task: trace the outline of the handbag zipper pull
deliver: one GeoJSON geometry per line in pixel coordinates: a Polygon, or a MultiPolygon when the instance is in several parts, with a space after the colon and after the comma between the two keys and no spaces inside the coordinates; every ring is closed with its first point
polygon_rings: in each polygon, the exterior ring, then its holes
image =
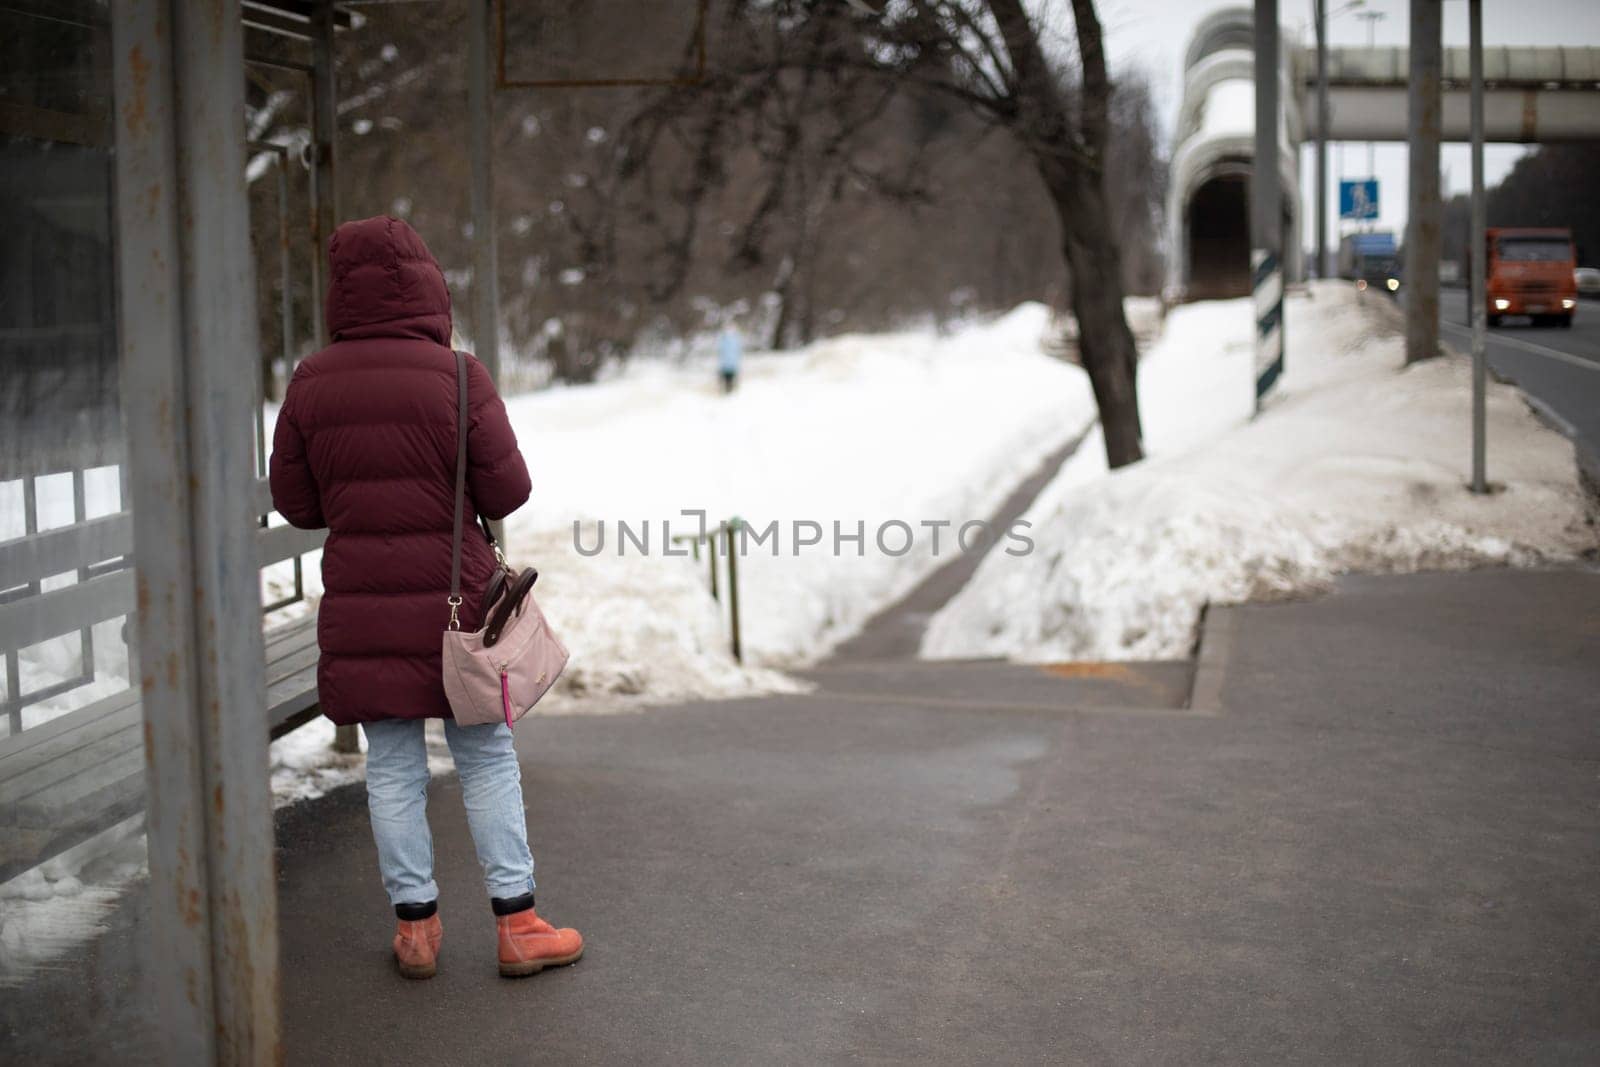
{"type": "Polygon", "coordinates": [[[506,667],[501,667],[500,676],[502,690],[503,708],[506,725],[510,728],[514,728],[514,722],[512,712],[511,699],[509,691],[509,680],[506,667]]]}

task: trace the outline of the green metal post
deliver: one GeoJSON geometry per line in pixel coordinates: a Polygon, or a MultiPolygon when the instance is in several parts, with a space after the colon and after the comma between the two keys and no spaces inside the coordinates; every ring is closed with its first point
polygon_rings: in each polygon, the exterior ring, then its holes
{"type": "Polygon", "coordinates": [[[731,642],[732,652],[736,661],[742,663],[742,652],[737,573],[736,564],[738,553],[734,538],[742,524],[741,520],[736,516],[727,521],[724,527],[726,539],[728,566],[728,580],[732,637],[731,642]]]}
{"type": "Polygon", "coordinates": [[[717,572],[717,555],[716,542],[717,530],[713,530],[708,537],[707,541],[711,594],[714,600],[720,603],[720,596],[717,572]]]}

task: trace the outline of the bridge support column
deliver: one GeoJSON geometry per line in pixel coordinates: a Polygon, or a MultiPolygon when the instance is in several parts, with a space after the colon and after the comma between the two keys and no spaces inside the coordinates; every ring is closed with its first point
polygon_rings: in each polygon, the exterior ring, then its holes
{"type": "Polygon", "coordinates": [[[1316,69],[1317,73],[1316,107],[1317,111],[1316,160],[1316,202],[1314,216],[1317,231],[1315,245],[1316,263],[1315,274],[1318,279],[1328,278],[1327,233],[1327,134],[1329,120],[1327,73],[1327,0],[1315,0],[1316,69]]]}
{"type": "Polygon", "coordinates": [[[1408,363],[1436,356],[1439,350],[1439,264],[1442,248],[1442,208],[1439,180],[1441,124],[1442,35],[1440,0],[1412,0],[1410,7],[1410,80],[1408,91],[1409,206],[1403,257],[1406,288],[1406,359],[1408,363]]]}
{"type": "Polygon", "coordinates": [[[1279,68],[1280,54],[1277,0],[1255,0],[1254,35],[1255,124],[1250,207],[1252,284],[1256,314],[1255,372],[1257,404],[1281,373],[1284,359],[1282,299],[1283,289],[1282,247],[1283,243],[1282,189],[1279,168],[1279,68]]]}

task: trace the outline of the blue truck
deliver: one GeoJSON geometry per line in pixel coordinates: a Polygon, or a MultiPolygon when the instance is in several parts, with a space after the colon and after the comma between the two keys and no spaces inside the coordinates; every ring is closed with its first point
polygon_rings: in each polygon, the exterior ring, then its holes
{"type": "Polygon", "coordinates": [[[1345,236],[1340,243],[1338,255],[1338,272],[1340,277],[1356,282],[1358,290],[1373,287],[1392,293],[1399,289],[1401,281],[1401,265],[1394,234],[1389,231],[1373,231],[1345,236]]]}

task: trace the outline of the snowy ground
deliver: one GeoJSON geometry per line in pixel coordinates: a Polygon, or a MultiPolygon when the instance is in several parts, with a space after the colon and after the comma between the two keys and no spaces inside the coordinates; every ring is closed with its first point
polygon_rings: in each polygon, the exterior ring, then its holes
{"type": "Polygon", "coordinates": [[[125,890],[148,875],[142,815],[134,817],[0,885],[0,989],[22,986],[39,968],[107,930],[113,912],[125,890]]]}
{"type": "Polygon", "coordinates": [[[1504,489],[1486,498],[1470,495],[1470,366],[1457,357],[1406,367],[1392,309],[1364,304],[1349,287],[1332,281],[1287,299],[1287,371],[1261,416],[1252,421],[1251,308],[1248,300],[1195,304],[1177,309],[1138,371],[1148,460],[1110,475],[1098,443],[1085,444],[1028,512],[1038,550],[1023,558],[991,553],[968,586],[934,618],[921,651],[928,657],[1006,656],[1030,660],[1174,658],[1189,654],[1202,605],[1311,594],[1345,571],[1391,572],[1569,561],[1598,543],[1577,481],[1571,443],[1539,422],[1515,388],[1491,383],[1488,398],[1489,477],[1504,489]]]}

